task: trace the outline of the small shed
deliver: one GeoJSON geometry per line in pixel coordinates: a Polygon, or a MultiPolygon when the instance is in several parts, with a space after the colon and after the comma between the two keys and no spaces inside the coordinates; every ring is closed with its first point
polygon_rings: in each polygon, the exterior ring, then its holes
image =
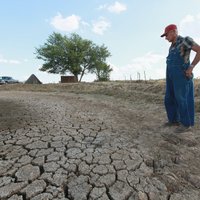
{"type": "Polygon", "coordinates": [[[71,83],[78,82],[77,78],[74,76],[61,76],[61,83],[71,83]]]}
{"type": "Polygon", "coordinates": [[[42,84],[42,83],[33,73],[25,82],[25,84],[42,84]]]}

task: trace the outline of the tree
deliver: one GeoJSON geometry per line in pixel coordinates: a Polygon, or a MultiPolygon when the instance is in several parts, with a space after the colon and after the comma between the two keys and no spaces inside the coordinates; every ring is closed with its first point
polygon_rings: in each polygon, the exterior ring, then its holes
{"type": "Polygon", "coordinates": [[[89,40],[81,38],[78,34],[73,33],[70,37],[64,36],[58,33],[54,33],[50,35],[45,44],[39,48],[36,48],[36,58],[41,59],[45,62],[40,69],[42,71],[47,71],[48,73],[63,74],[68,72],[72,73],[78,80],[78,76],[81,75],[79,81],[81,81],[83,76],[88,72],[95,73],[100,70],[101,66],[105,72],[106,58],[111,55],[106,47],[103,45],[100,47],[89,40]]]}
{"type": "Polygon", "coordinates": [[[64,35],[64,38],[61,34],[53,33],[54,34],[50,35],[47,41],[44,45],[37,49],[36,50],[36,54],[37,54],[36,58],[41,59],[45,62],[41,68],[39,69],[42,71],[46,71],[49,73],[61,74],[65,74],[66,71],[68,67],[67,64],[66,56],[68,49],[67,51],[68,41],[67,39],[64,35]]]}
{"type": "Polygon", "coordinates": [[[112,71],[112,67],[111,69],[109,64],[108,66],[106,63],[103,63],[99,64],[97,67],[96,65],[95,71],[94,69],[97,79],[97,81],[109,81],[110,79],[110,74],[112,71]]]}
{"type": "Polygon", "coordinates": [[[95,46],[93,49],[94,57],[93,55],[94,61],[94,66],[91,70],[91,72],[96,74],[97,81],[108,81],[110,78],[110,74],[112,70],[110,66],[106,64],[106,58],[110,56],[111,55],[107,49],[108,48],[103,45],[101,46],[95,46]]]}

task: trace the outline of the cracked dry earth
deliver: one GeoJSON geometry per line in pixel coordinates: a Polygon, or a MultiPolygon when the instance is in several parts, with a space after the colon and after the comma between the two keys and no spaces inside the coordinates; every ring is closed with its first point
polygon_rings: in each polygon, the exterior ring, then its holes
{"type": "MultiPolygon", "coordinates": [[[[176,135],[173,128],[164,128],[162,124],[166,118],[163,106],[155,103],[145,102],[141,99],[130,102],[107,96],[65,93],[19,92],[13,92],[0,91],[0,200],[6,200],[98,200],[200,200],[200,147],[199,126],[197,125],[192,132],[176,135]]],[[[196,118],[199,122],[198,112],[196,118]]]]}

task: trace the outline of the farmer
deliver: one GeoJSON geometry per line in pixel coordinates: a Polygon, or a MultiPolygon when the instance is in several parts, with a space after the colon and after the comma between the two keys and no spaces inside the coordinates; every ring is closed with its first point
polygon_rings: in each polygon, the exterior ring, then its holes
{"type": "Polygon", "coordinates": [[[169,49],[169,53],[166,60],[167,67],[166,72],[166,83],[165,104],[166,112],[167,112],[168,122],[164,125],[169,126],[177,126],[176,132],[179,133],[189,131],[194,124],[194,95],[193,74],[192,72],[194,68],[200,60],[200,46],[189,37],[183,37],[178,34],[177,26],[174,24],[170,24],[165,28],[164,33],[160,36],[163,37],[171,43],[171,45],[169,49]],[[190,64],[190,53],[192,49],[195,53],[196,52],[195,56],[192,62],[190,64]]]}

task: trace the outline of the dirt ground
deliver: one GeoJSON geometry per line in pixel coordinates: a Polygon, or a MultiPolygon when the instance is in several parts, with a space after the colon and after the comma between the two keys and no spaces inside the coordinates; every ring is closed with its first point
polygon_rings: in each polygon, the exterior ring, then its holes
{"type": "MultiPolygon", "coordinates": [[[[8,86],[0,86],[0,199],[62,199],[79,200],[83,199],[120,200],[200,200],[200,114],[197,109],[195,116],[195,126],[191,132],[177,134],[174,127],[164,127],[163,125],[166,121],[166,115],[163,104],[164,84],[161,80],[156,82],[127,82],[83,84],[49,85],[32,86],[28,85],[8,86]]],[[[199,107],[198,84],[195,99],[197,108],[199,107]]]]}

